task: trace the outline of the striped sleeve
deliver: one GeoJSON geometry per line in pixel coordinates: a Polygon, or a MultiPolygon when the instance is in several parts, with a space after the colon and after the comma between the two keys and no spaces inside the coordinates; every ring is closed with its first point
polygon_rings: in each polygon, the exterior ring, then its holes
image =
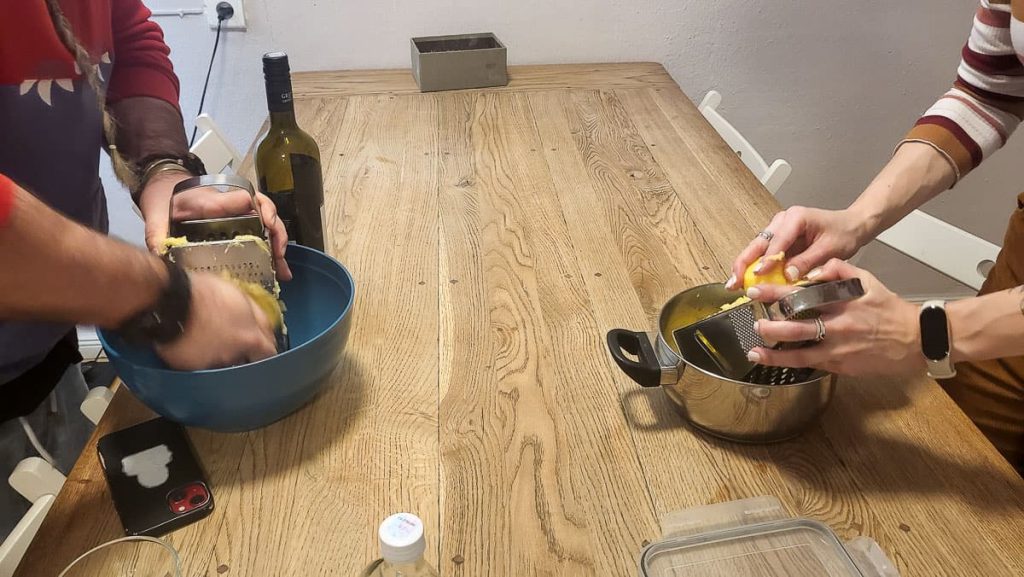
{"type": "Polygon", "coordinates": [[[953,167],[958,181],[1004,145],[1024,115],[1024,66],[1014,50],[1012,36],[1024,39],[1024,0],[982,0],[975,15],[971,34],[963,50],[956,80],[952,88],[927,110],[900,144],[907,142],[921,142],[931,145],[947,159],[953,167]]]}
{"type": "Polygon", "coordinates": [[[7,222],[13,209],[14,199],[14,186],[11,180],[2,174],[0,174],[0,227],[4,226],[7,222]]]}

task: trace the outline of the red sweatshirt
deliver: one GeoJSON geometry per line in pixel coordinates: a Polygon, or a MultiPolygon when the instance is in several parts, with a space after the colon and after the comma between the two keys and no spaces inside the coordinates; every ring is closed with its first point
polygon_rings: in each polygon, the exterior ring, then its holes
{"type": "MultiPolygon", "coordinates": [[[[43,0],[0,0],[0,175],[5,175],[54,209],[83,224],[102,231],[107,227],[105,198],[98,172],[102,139],[102,118],[96,97],[56,33],[43,0]]],[[[168,57],[169,52],[160,27],[149,19],[151,12],[138,0],[60,0],[60,4],[77,38],[99,70],[106,89],[105,100],[109,106],[131,97],[152,97],[177,106],[179,86],[168,57]]],[[[0,322],[0,386],[39,361],[71,327],[51,324],[0,322]]],[[[0,223],[9,217],[11,198],[10,188],[0,184],[0,223]]],[[[125,136],[138,127],[125,127],[125,136]]]]}

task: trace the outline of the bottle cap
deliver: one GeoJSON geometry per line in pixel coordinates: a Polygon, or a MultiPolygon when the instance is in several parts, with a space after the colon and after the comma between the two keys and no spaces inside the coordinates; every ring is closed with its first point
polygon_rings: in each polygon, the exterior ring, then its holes
{"type": "Polygon", "coordinates": [[[381,523],[379,530],[379,538],[383,559],[390,563],[397,564],[414,562],[422,558],[426,547],[422,521],[415,515],[408,513],[399,513],[390,516],[381,523]]]}
{"type": "Polygon", "coordinates": [[[288,77],[290,73],[290,68],[287,54],[283,52],[270,52],[263,55],[263,67],[264,73],[267,78],[276,77],[288,77]]]}

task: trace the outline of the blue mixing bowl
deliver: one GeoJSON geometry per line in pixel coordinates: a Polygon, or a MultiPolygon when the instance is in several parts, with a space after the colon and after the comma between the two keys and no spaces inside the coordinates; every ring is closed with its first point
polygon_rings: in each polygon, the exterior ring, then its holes
{"type": "Polygon", "coordinates": [[[186,425],[221,431],[247,431],[267,425],[291,413],[310,401],[325,384],[339,361],[349,333],[355,283],[346,268],[324,253],[299,245],[289,245],[285,256],[294,276],[293,280],[281,284],[281,295],[286,307],[285,318],[291,345],[290,350],[259,362],[222,369],[187,372],[171,370],[158,358],[151,348],[129,344],[112,332],[100,331],[99,336],[106,353],[125,385],[144,403],[162,416],[186,425]]]}

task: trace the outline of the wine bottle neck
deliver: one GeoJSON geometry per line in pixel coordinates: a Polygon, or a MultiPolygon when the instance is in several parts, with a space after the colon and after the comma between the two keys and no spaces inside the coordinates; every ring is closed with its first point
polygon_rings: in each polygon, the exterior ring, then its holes
{"type": "Polygon", "coordinates": [[[268,109],[272,117],[276,114],[283,113],[291,114],[294,122],[294,107],[291,80],[286,71],[284,74],[265,75],[265,84],[268,109]]]}
{"type": "Polygon", "coordinates": [[[277,129],[296,128],[297,124],[295,116],[294,109],[288,109],[290,110],[276,111],[271,110],[270,117],[271,129],[277,129]]]}

